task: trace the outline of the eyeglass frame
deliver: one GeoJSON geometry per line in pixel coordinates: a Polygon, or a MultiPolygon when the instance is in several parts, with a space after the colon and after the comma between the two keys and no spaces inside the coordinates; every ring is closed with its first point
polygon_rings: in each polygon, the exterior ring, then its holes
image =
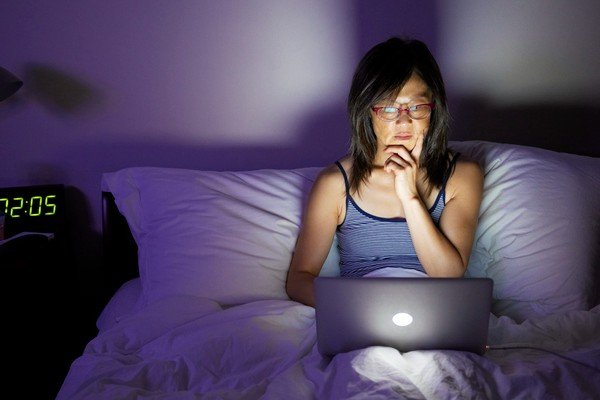
{"type": "Polygon", "coordinates": [[[406,111],[409,117],[414,120],[421,120],[426,118],[430,116],[435,107],[435,103],[423,103],[417,104],[412,106],[403,108],[401,107],[391,106],[371,107],[371,110],[375,112],[376,116],[382,120],[390,122],[397,121],[401,116],[403,111],[406,111]],[[429,115],[421,118],[414,118],[411,113],[410,109],[414,107],[422,106],[425,105],[430,108],[429,115]],[[386,119],[380,116],[380,110],[385,108],[394,108],[398,110],[397,118],[392,119],[386,119]]]}

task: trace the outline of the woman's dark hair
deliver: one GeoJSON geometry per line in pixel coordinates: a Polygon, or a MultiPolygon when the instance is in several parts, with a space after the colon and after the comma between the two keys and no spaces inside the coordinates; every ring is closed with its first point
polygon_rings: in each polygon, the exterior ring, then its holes
{"type": "Polygon", "coordinates": [[[394,37],[375,46],[367,52],[358,65],[354,75],[348,98],[348,109],[352,130],[350,150],[353,161],[350,183],[352,190],[358,190],[360,183],[366,180],[370,174],[377,149],[377,139],[372,127],[371,114],[371,107],[381,100],[395,98],[414,72],[427,84],[432,96],[432,101],[435,105],[431,115],[428,132],[424,139],[423,148],[420,159],[420,165],[426,169],[429,187],[441,187],[449,158],[447,147],[447,134],[450,119],[442,76],[437,63],[426,45],[419,40],[394,37]]]}

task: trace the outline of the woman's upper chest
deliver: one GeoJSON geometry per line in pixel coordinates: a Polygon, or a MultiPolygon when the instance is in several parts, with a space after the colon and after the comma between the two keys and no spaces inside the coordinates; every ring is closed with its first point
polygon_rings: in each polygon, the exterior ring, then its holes
{"type": "MultiPolygon", "coordinates": [[[[396,193],[394,176],[383,171],[377,171],[370,176],[367,182],[363,183],[358,191],[350,191],[351,200],[361,209],[369,214],[382,218],[404,218],[405,214],[404,209],[400,200],[396,193]]],[[[417,185],[417,189],[420,197],[423,203],[428,210],[432,209],[438,199],[440,192],[440,188],[435,188],[429,189],[423,179],[420,179],[417,185]]]]}

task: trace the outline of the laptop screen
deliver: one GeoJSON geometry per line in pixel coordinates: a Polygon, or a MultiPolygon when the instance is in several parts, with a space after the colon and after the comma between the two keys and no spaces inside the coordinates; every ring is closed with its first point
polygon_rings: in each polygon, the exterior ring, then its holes
{"type": "Polygon", "coordinates": [[[318,277],[315,281],[316,317],[318,346],[321,354],[330,355],[371,346],[390,346],[402,351],[437,349],[463,350],[483,354],[487,341],[488,327],[492,296],[493,281],[488,278],[360,278],[318,277]]]}

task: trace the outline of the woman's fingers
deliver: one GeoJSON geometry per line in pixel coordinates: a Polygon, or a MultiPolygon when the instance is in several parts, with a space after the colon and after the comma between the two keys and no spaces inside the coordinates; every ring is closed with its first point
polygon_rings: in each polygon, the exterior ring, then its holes
{"type": "Polygon", "coordinates": [[[423,148],[424,138],[425,135],[418,135],[416,139],[415,145],[410,151],[403,145],[391,145],[387,146],[384,150],[385,153],[396,154],[408,161],[411,160],[413,165],[419,166],[420,156],[423,148]]]}
{"type": "Polygon", "coordinates": [[[418,135],[417,138],[416,143],[414,147],[411,151],[410,153],[412,157],[416,160],[417,164],[419,163],[420,157],[422,151],[424,139],[424,135],[418,135]]]}
{"type": "Polygon", "coordinates": [[[407,163],[411,165],[416,165],[416,161],[408,150],[404,146],[400,145],[387,146],[384,152],[390,154],[389,160],[394,158],[395,156],[403,160],[407,163]]]}
{"type": "Polygon", "coordinates": [[[409,168],[416,168],[417,164],[411,155],[405,147],[400,145],[395,145],[393,146],[388,146],[384,151],[390,155],[384,164],[384,171],[389,172],[395,171],[393,172],[397,173],[409,168]]]}
{"type": "Polygon", "coordinates": [[[398,172],[402,171],[407,168],[410,168],[414,166],[414,162],[412,160],[408,161],[404,158],[394,153],[385,161],[384,166],[384,170],[387,172],[398,171],[398,172]]]}

